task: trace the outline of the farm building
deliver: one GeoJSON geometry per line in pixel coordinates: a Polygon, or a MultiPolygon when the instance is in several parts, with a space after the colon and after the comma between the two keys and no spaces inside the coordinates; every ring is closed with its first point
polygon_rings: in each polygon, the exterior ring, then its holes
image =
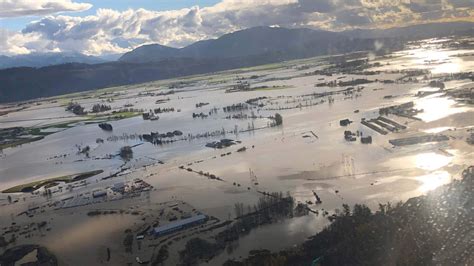
{"type": "Polygon", "coordinates": [[[361,139],[361,143],[366,144],[371,144],[372,142],[372,137],[370,136],[366,136],[368,137],[362,137],[361,139]]]}
{"type": "Polygon", "coordinates": [[[96,190],[97,191],[93,191],[92,195],[94,199],[95,198],[103,197],[107,196],[107,192],[103,190],[96,190]]]}
{"type": "Polygon", "coordinates": [[[353,122],[348,119],[342,119],[344,120],[340,120],[340,126],[347,126],[353,122]]]}
{"type": "Polygon", "coordinates": [[[123,182],[117,182],[119,183],[115,183],[112,188],[113,191],[119,192],[123,192],[125,188],[125,183],[123,182]]]}
{"type": "Polygon", "coordinates": [[[152,232],[155,236],[161,236],[178,230],[198,224],[203,223],[209,218],[205,215],[200,214],[189,218],[184,219],[174,222],[158,227],[154,228],[152,232]]]}

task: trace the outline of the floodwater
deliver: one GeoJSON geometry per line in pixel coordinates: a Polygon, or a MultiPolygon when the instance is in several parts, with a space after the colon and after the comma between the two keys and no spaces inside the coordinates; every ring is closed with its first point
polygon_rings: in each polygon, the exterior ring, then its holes
{"type": "MultiPolygon", "coordinates": [[[[0,189],[36,180],[99,169],[103,169],[104,173],[91,179],[87,187],[76,190],[77,194],[112,185],[123,179],[141,178],[155,187],[147,199],[153,203],[177,199],[189,202],[204,213],[224,220],[234,216],[233,204],[240,202],[252,207],[258,200],[260,191],[289,193],[299,202],[315,201],[313,191],[317,192],[324,203],[308,206],[315,210],[323,209],[333,212],[344,204],[363,203],[374,209],[381,203],[403,201],[427,192],[449,182],[474,160],[473,149],[465,141],[474,122],[474,109],[472,105],[462,104],[441,92],[424,97],[416,97],[416,91],[427,90],[427,81],[387,84],[376,82],[363,85],[364,89],[354,95],[333,94],[334,102],[329,103],[328,98],[314,98],[308,94],[340,90],[345,88],[314,87],[317,83],[334,80],[348,81],[358,78],[373,80],[397,79],[403,77],[402,69],[425,69],[438,76],[473,69],[474,60],[457,55],[473,51],[450,51],[431,43],[394,53],[392,59],[374,59],[383,65],[370,70],[387,71],[377,75],[303,75],[326,66],[325,61],[319,58],[282,63],[280,67],[269,69],[259,68],[243,72],[237,71],[190,78],[182,88],[174,89],[175,94],[152,96],[143,94],[169,91],[167,86],[179,80],[164,81],[108,90],[105,96],[98,92],[86,93],[89,97],[75,95],[55,103],[43,99],[42,105],[33,105],[24,110],[0,117],[0,127],[27,126],[41,126],[78,119],[64,110],[63,104],[72,99],[88,109],[95,103],[110,104],[115,111],[127,104],[145,110],[161,107],[173,107],[181,112],[163,113],[157,121],[144,121],[141,116],[111,122],[114,132],[101,131],[97,125],[80,122],[74,127],[56,132],[39,141],[4,150],[0,158],[0,189]],[[379,116],[378,108],[405,103],[413,100],[416,109],[424,109],[417,116],[421,121],[389,114],[389,118],[407,126],[407,130],[381,135],[359,123],[362,118],[371,119],[379,116]],[[179,141],[171,144],[154,145],[129,136],[180,130],[187,136],[224,129],[228,133],[224,136],[179,141]],[[226,119],[227,115],[241,112],[223,113],[222,107],[243,102],[255,97],[267,97],[264,107],[252,110],[259,119],[226,119]],[[450,137],[450,141],[393,148],[387,140],[418,135],[426,133],[443,133],[450,137]],[[224,92],[242,78],[255,86],[270,86],[265,90],[229,93],[224,92]],[[369,145],[344,141],[344,130],[359,131],[365,136],[372,136],[374,142],[369,145]],[[220,150],[206,148],[205,143],[226,137],[242,143],[220,150]],[[133,146],[134,158],[125,163],[115,155],[125,145],[133,146]],[[178,168],[181,165],[220,176],[224,181],[213,180],[178,168]],[[267,127],[276,111],[283,116],[283,126],[267,127]],[[122,167],[131,168],[124,175],[106,180],[99,179],[117,171],[122,167]],[[220,111],[204,119],[192,117],[192,113],[208,112],[215,107],[220,111]],[[91,146],[90,158],[78,153],[77,146],[91,146]],[[353,121],[348,127],[341,127],[338,121],[347,118],[353,121]],[[257,186],[251,178],[251,170],[259,181],[257,186]],[[241,132],[253,127],[266,128],[249,132],[241,132]],[[196,108],[196,103],[210,103],[204,107],[196,108]],[[247,147],[246,152],[235,152],[239,147],[247,147]],[[98,138],[104,139],[104,144],[95,143],[98,138]],[[272,89],[271,86],[286,86],[282,89],[272,89]],[[103,102],[107,97],[113,98],[113,102],[103,102]],[[157,105],[156,100],[167,100],[157,105]],[[238,134],[229,132],[237,128],[238,134]],[[31,120],[32,116],[43,120],[31,120]],[[158,159],[165,164],[156,164],[158,159]]],[[[255,229],[237,243],[232,252],[219,255],[210,264],[219,264],[229,258],[246,257],[250,250],[261,248],[280,250],[300,243],[323,228],[327,223],[327,218],[311,214],[255,229]]],[[[88,263],[76,251],[84,248],[83,244],[106,246],[111,240],[103,240],[133,223],[132,218],[116,224],[112,218],[96,219],[81,217],[66,230],[67,220],[80,215],[64,212],[58,226],[61,233],[71,237],[66,239],[55,234],[47,244],[44,239],[38,241],[58,252],[60,259],[74,257],[73,262],[88,263]],[[110,223],[110,229],[102,229],[110,223]]],[[[11,223],[11,214],[46,201],[42,196],[12,195],[21,199],[17,206],[0,209],[0,223],[11,223]]],[[[446,88],[453,89],[474,85],[471,81],[450,80],[445,82],[446,88]]],[[[55,193],[58,199],[68,197],[68,191],[55,193]]],[[[1,193],[0,198],[4,200],[7,196],[1,193]]],[[[128,205],[127,201],[115,204],[128,205]]]]}
{"type": "Polygon", "coordinates": [[[418,100],[417,99],[415,107],[417,109],[421,109],[424,111],[416,116],[426,122],[431,122],[439,119],[444,118],[457,113],[461,113],[469,111],[471,109],[467,106],[460,106],[456,101],[452,99],[448,99],[444,97],[439,97],[442,96],[438,94],[434,94],[418,100]]]}
{"type": "Polygon", "coordinates": [[[312,235],[320,231],[328,224],[328,220],[322,217],[315,219],[309,216],[294,218],[287,222],[277,223],[256,229],[249,234],[243,237],[233,246],[212,260],[209,264],[204,263],[201,265],[221,265],[229,259],[240,260],[243,258],[247,257],[250,251],[258,249],[277,250],[282,250],[289,247],[293,247],[301,243],[301,239],[306,239],[308,235],[312,235]]]}

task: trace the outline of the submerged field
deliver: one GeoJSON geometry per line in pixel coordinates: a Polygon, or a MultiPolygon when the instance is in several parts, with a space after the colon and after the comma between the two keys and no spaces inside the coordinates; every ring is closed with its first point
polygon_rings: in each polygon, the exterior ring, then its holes
{"type": "Polygon", "coordinates": [[[198,263],[218,265],[229,259],[247,257],[250,251],[263,248],[277,251],[299,244],[328,225],[328,217],[339,213],[342,205],[362,203],[374,209],[381,203],[394,203],[427,193],[457,178],[473,161],[474,91],[472,50],[456,50],[441,42],[427,40],[409,45],[405,50],[379,57],[364,53],[306,59],[265,66],[101,90],[0,106],[0,125],[2,137],[0,160],[0,190],[13,193],[0,195],[0,223],[7,248],[19,244],[38,244],[44,246],[57,256],[60,264],[136,263],[136,256],[143,261],[163,261],[168,265],[183,263],[183,251],[190,238],[203,238],[215,252],[198,263]],[[135,238],[145,230],[181,217],[202,213],[212,218],[204,224],[163,237],[146,236],[142,239],[135,238]],[[289,197],[306,212],[273,213],[262,218],[259,202],[278,204],[270,199],[275,191],[289,197]],[[225,234],[233,235],[226,227],[240,222],[252,224],[251,230],[230,241],[218,241],[225,234]],[[114,186],[141,179],[154,188],[118,193],[114,186]],[[94,176],[75,180],[74,175],[98,169],[94,176]],[[185,206],[183,212],[174,210],[174,201],[185,206]],[[40,224],[46,220],[45,228],[36,230],[31,224],[40,224]],[[131,147],[131,154],[123,154],[120,149],[125,146],[131,147]],[[110,123],[111,130],[100,128],[99,123],[110,123]],[[24,187],[34,188],[33,193],[20,193],[24,187]],[[105,191],[105,198],[96,199],[97,191],[105,191]],[[68,189],[62,189],[63,182],[70,185],[68,189]],[[87,215],[92,211],[98,211],[99,215],[87,215]]]}

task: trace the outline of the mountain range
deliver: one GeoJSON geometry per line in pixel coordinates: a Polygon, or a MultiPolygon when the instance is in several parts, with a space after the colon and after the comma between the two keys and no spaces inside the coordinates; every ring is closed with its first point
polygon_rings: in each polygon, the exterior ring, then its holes
{"type": "Polygon", "coordinates": [[[291,53],[296,57],[295,53],[302,57],[325,53],[330,54],[342,50],[350,50],[341,46],[340,41],[344,44],[351,45],[364,43],[363,39],[385,39],[393,43],[393,39],[412,40],[452,35],[461,32],[469,32],[474,33],[474,22],[451,22],[449,23],[437,23],[416,25],[404,27],[387,29],[360,29],[338,32],[304,29],[290,29],[275,27],[257,27],[226,34],[217,39],[200,41],[180,49],[156,44],[141,46],[123,55],[118,61],[133,63],[149,63],[171,58],[226,58],[248,56],[279,52],[291,53]],[[352,39],[355,43],[348,43],[352,39]],[[334,52],[334,45],[338,46],[334,52]]]}
{"type": "Polygon", "coordinates": [[[85,55],[80,53],[74,52],[51,52],[49,53],[35,53],[22,55],[8,56],[0,56],[0,69],[18,67],[35,67],[35,68],[47,66],[54,65],[69,63],[75,63],[96,64],[111,61],[98,57],[85,55]]]}
{"type": "Polygon", "coordinates": [[[226,34],[217,39],[200,41],[180,49],[167,47],[157,44],[142,46],[127,53],[125,53],[118,61],[133,63],[141,63],[154,62],[169,58],[226,58],[252,56],[268,53],[311,50],[311,53],[318,52],[325,52],[329,49],[328,44],[333,44],[348,38],[344,35],[334,32],[305,29],[291,29],[272,27],[256,27],[227,34],[226,34]]]}
{"type": "Polygon", "coordinates": [[[141,46],[121,56],[118,61],[93,64],[78,62],[41,67],[21,67],[0,70],[0,102],[17,101],[114,86],[144,82],[187,75],[199,74],[277,62],[320,55],[337,54],[358,51],[376,51],[374,46],[375,40],[384,44],[381,52],[401,49],[406,41],[434,37],[448,36],[459,32],[473,34],[474,23],[457,22],[455,23],[428,24],[382,30],[358,30],[342,32],[335,32],[306,29],[290,29],[275,27],[257,27],[226,34],[216,39],[200,41],[183,48],[174,48],[156,44],[141,46]]]}

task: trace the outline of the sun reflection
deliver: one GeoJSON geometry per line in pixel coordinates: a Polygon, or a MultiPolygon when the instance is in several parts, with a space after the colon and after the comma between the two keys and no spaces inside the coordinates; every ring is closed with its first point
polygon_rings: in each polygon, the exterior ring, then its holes
{"type": "Polygon", "coordinates": [[[426,175],[417,177],[416,180],[420,181],[421,185],[418,189],[420,192],[424,193],[437,188],[440,186],[447,184],[450,182],[450,176],[448,172],[444,171],[437,171],[426,175]]]}
{"type": "Polygon", "coordinates": [[[464,107],[455,107],[456,102],[452,99],[436,97],[434,94],[433,97],[427,97],[416,100],[415,107],[417,109],[422,109],[423,111],[416,116],[426,122],[430,122],[458,113],[463,112],[469,110],[464,107]]]}
{"type": "Polygon", "coordinates": [[[414,55],[416,59],[413,61],[418,65],[426,65],[430,67],[433,74],[448,73],[456,73],[461,71],[461,67],[462,61],[458,58],[454,57],[450,57],[448,51],[438,50],[434,46],[430,46],[425,49],[419,49],[415,51],[414,55]]]}
{"type": "Polygon", "coordinates": [[[420,49],[415,52],[415,56],[419,58],[419,60],[423,60],[423,62],[435,62],[444,61],[449,59],[449,55],[446,52],[438,50],[434,50],[431,46],[427,49],[420,49]]]}
{"type": "Polygon", "coordinates": [[[461,71],[461,67],[459,63],[453,62],[449,62],[451,63],[444,63],[436,66],[432,71],[433,74],[448,73],[457,73],[461,71]]]}
{"type": "Polygon", "coordinates": [[[415,159],[415,163],[416,167],[424,170],[428,170],[431,171],[439,169],[447,165],[451,162],[452,158],[450,157],[439,154],[432,152],[430,153],[424,153],[416,155],[415,159]]]}
{"type": "Polygon", "coordinates": [[[423,131],[423,132],[428,133],[438,133],[448,130],[455,128],[453,127],[435,127],[437,128],[432,128],[424,130],[423,131]]]}

